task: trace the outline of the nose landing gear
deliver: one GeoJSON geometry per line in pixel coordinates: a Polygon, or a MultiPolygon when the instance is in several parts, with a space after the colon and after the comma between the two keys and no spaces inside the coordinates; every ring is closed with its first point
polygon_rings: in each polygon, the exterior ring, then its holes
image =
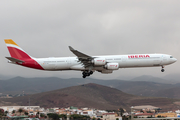
{"type": "Polygon", "coordinates": [[[88,70],[82,72],[83,78],[87,78],[85,77],[89,76],[93,74],[93,71],[86,71],[88,70]]]}
{"type": "Polygon", "coordinates": [[[166,71],[164,70],[164,66],[162,66],[161,72],[162,72],[166,71]]]}

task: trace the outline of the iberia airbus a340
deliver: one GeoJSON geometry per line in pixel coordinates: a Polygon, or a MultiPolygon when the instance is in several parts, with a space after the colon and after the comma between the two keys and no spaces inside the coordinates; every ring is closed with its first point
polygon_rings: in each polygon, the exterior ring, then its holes
{"type": "Polygon", "coordinates": [[[69,70],[75,70],[82,71],[83,78],[85,78],[93,74],[93,72],[97,71],[106,74],[111,73],[115,70],[117,70],[120,68],[144,67],[154,67],[159,66],[162,68],[161,71],[164,72],[164,66],[167,65],[171,64],[177,61],[177,59],[170,55],[164,54],[139,54],[121,55],[117,55],[97,56],[90,56],[74,49],[70,46],[69,47],[70,51],[76,55],[76,57],[71,57],[43,58],[35,58],[29,55],[14,42],[13,40],[9,39],[5,39],[5,42],[10,53],[11,57],[6,57],[9,61],[11,63],[16,64],[27,67],[42,70],[56,71],[69,70]]]}

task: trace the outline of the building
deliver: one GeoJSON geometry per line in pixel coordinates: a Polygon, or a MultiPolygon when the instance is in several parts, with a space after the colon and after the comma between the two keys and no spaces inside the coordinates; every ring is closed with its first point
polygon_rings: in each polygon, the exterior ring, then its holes
{"type": "Polygon", "coordinates": [[[118,114],[115,113],[104,113],[103,116],[103,120],[116,120],[118,118],[120,120],[122,120],[122,117],[116,115],[118,114]]]}
{"type": "Polygon", "coordinates": [[[154,116],[156,117],[160,116],[159,117],[161,116],[162,117],[177,117],[177,113],[172,112],[168,113],[159,113],[154,116]]]}
{"type": "Polygon", "coordinates": [[[12,112],[15,111],[17,112],[19,109],[22,109],[30,113],[30,112],[34,114],[35,114],[39,111],[40,107],[41,106],[0,106],[0,109],[4,109],[2,110],[7,111],[11,116],[12,114],[12,112]]]}
{"type": "Polygon", "coordinates": [[[134,117],[136,116],[138,118],[142,118],[155,117],[155,114],[153,113],[138,113],[140,114],[135,114],[134,117]]]}

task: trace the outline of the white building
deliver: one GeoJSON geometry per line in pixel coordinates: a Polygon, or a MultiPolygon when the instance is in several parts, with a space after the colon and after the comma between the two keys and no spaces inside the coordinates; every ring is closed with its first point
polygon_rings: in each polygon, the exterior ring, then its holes
{"type": "Polygon", "coordinates": [[[116,116],[116,114],[114,113],[104,113],[103,116],[103,120],[116,120],[118,118],[120,120],[122,120],[122,117],[116,116]]]}
{"type": "Polygon", "coordinates": [[[22,109],[29,111],[33,110],[34,112],[35,109],[38,110],[40,109],[40,106],[0,106],[0,108],[4,110],[4,111],[8,111],[8,113],[12,113],[13,110],[17,111],[18,110],[21,108],[22,109]]]}

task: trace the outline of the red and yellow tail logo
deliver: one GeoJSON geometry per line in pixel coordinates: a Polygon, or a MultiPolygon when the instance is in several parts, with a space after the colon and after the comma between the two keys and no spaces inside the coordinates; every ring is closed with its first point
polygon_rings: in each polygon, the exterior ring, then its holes
{"type": "Polygon", "coordinates": [[[11,57],[21,60],[28,59],[32,58],[22,49],[11,39],[6,39],[4,40],[6,44],[8,49],[11,56],[11,57]]]}

